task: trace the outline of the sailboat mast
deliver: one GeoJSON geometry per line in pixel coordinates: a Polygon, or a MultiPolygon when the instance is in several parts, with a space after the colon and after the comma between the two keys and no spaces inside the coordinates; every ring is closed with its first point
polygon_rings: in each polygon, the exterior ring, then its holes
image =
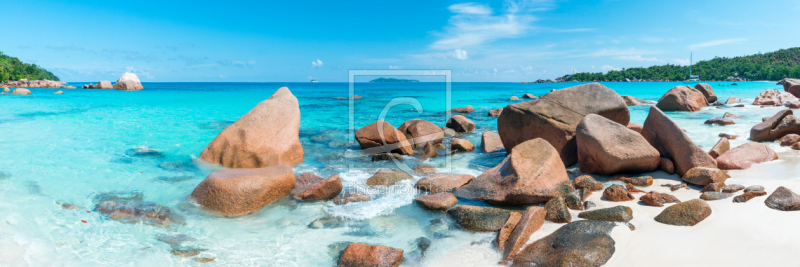
{"type": "Polygon", "coordinates": [[[689,75],[690,73],[690,77],[691,79],[692,72],[693,56],[692,58],[693,54],[692,56],[693,53],[690,52],[690,71],[689,75]]]}

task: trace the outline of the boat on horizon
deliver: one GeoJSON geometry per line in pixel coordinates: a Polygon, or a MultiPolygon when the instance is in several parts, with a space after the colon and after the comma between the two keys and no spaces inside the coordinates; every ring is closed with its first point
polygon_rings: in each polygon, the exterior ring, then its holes
{"type": "Polygon", "coordinates": [[[692,75],[692,66],[693,64],[692,53],[690,53],[690,58],[689,75],[689,79],[684,80],[683,83],[686,84],[695,84],[700,83],[700,80],[698,75],[692,75]]]}

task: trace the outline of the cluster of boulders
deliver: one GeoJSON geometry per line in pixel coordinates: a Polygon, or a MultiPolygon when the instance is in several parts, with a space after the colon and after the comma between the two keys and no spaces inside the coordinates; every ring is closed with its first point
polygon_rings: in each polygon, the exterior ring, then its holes
{"type": "Polygon", "coordinates": [[[96,85],[91,83],[86,85],[83,85],[82,88],[85,89],[112,89],[113,87],[110,81],[99,81],[96,85]]]}
{"type": "Polygon", "coordinates": [[[67,83],[62,81],[53,81],[45,79],[41,80],[35,80],[22,79],[15,81],[7,81],[3,83],[0,83],[0,87],[31,87],[52,88],[64,88],[67,83]]]}
{"type": "Polygon", "coordinates": [[[110,81],[100,81],[96,84],[89,84],[81,86],[84,89],[113,89],[125,91],[132,91],[144,89],[138,77],[133,73],[125,73],[112,85],[110,81]]]}

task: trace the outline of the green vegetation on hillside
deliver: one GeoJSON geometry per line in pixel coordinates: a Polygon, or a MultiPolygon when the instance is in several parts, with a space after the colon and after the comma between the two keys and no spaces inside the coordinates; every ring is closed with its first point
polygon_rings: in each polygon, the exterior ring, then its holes
{"type": "MultiPolygon", "coordinates": [[[[729,77],[738,77],[750,80],[779,80],[785,78],[800,78],[800,48],[790,48],[768,53],[740,57],[726,58],[715,58],[711,60],[696,62],[692,67],[692,75],[699,75],[701,80],[725,80],[729,77]]],[[[600,73],[580,73],[564,76],[563,79],[567,81],[617,81],[626,79],[653,80],[664,80],[679,81],[688,78],[688,66],[668,65],[643,68],[630,68],[617,71],[610,71],[606,74],[600,73]]]]}
{"type": "Polygon", "coordinates": [[[39,67],[35,64],[29,64],[21,62],[18,58],[7,56],[0,51],[0,83],[12,80],[28,79],[29,80],[39,80],[44,79],[56,81],[61,81],[52,73],[39,67]]]}
{"type": "Polygon", "coordinates": [[[404,79],[386,78],[381,77],[370,81],[371,82],[419,82],[418,80],[404,79]]]}

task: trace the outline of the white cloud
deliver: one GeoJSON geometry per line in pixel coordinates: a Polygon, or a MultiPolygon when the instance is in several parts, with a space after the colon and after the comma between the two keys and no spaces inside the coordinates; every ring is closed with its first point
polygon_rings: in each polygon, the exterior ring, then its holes
{"type": "Polygon", "coordinates": [[[394,66],[390,65],[389,68],[390,69],[402,69],[402,66],[394,66]]]}
{"type": "Polygon", "coordinates": [[[493,72],[496,73],[499,71],[495,68],[493,68],[493,72]]]}
{"type": "Polygon", "coordinates": [[[652,54],[656,54],[658,52],[654,51],[644,50],[640,50],[635,48],[625,49],[608,48],[604,48],[593,53],[589,54],[589,56],[631,56],[652,54]]]}
{"type": "Polygon", "coordinates": [[[526,66],[528,67],[524,66],[520,66],[523,71],[531,71],[533,69],[532,66],[526,66]]]}
{"type": "Polygon", "coordinates": [[[656,59],[658,58],[653,57],[647,58],[641,56],[643,55],[637,55],[633,56],[620,56],[615,58],[617,59],[624,60],[643,61],[649,61],[647,62],[653,61],[657,62],[661,62],[663,61],[656,59]]]}
{"type": "Polygon", "coordinates": [[[690,64],[690,60],[688,59],[673,59],[672,61],[677,64],[680,65],[684,66],[688,66],[690,64]]]}
{"type": "Polygon", "coordinates": [[[528,13],[538,10],[527,3],[516,3],[509,0],[506,5],[501,14],[493,15],[493,11],[487,6],[474,3],[466,3],[451,5],[448,9],[455,14],[449,18],[449,25],[445,27],[445,32],[441,34],[441,38],[429,46],[434,49],[445,50],[461,48],[482,44],[500,39],[520,37],[533,27],[531,24],[536,19],[528,13]]]}
{"type": "Polygon", "coordinates": [[[711,47],[729,44],[735,44],[742,43],[747,41],[747,39],[741,38],[738,38],[734,39],[724,39],[714,40],[706,42],[693,44],[688,47],[693,50],[700,48],[711,47]]]}
{"type": "Polygon", "coordinates": [[[249,68],[256,64],[258,62],[255,60],[251,60],[246,62],[242,61],[233,61],[225,59],[222,59],[217,62],[218,65],[225,66],[234,66],[244,68],[249,68]]]}
{"type": "Polygon", "coordinates": [[[312,68],[322,67],[323,66],[323,62],[321,60],[317,59],[316,61],[312,61],[312,68]]]}
{"type": "Polygon", "coordinates": [[[460,49],[455,49],[455,58],[456,58],[460,60],[466,60],[468,58],[467,53],[468,52],[460,49]]]}
{"type": "Polygon", "coordinates": [[[487,15],[492,14],[492,9],[487,6],[476,3],[461,3],[459,4],[455,4],[448,7],[449,10],[454,13],[461,14],[487,15]]]}
{"type": "Polygon", "coordinates": [[[606,71],[616,70],[620,70],[620,68],[618,68],[608,65],[603,65],[601,68],[602,70],[608,72],[606,71]]]}

